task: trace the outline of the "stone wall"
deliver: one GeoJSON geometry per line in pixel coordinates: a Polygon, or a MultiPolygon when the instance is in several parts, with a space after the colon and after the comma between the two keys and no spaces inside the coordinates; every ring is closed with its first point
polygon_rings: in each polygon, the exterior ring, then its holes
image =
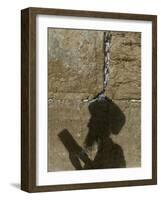
{"type": "MultiPolygon", "coordinates": [[[[88,159],[93,160],[98,157],[98,141],[95,141],[91,147],[87,149],[86,153],[89,157],[84,156],[81,160],[74,157],[74,151],[80,154],[80,158],[82,149],[91,129],[91,122],[94,118],[89,110],[90,102],[83,100],[91,99],[95,96],[102,90],[103,82],[104,52],[104,36],[103,31],[73,30],[48,28],[48,33],[48,171],[72,170],[79,169],[79,163],[82,167],[88,159]],[[68,130],[65,135],[63,129],[68,130]]],[[[108,141],[108,148],[121,150],[123,156],[126,164],[124,167],[139,167],[141,164],[141,132],[140,128],[141,122],[140,116],[141,98],[140,90],[141,80],[141,63],[140,59],[141,53],[141,34],[128,32],[111,32],[112,36],[110,52],[110,78],[108,86],[105,93],[108,98],[113,101],[108,105],[114,105],[125,117],[125,123],[117,134],[107,134],[105,141],[108,141]]],[[[118,124],[114,121],[118,116],[112,117],[113,126],[117,128],[118,124]]],[[[110,158],[107,153],[114,155],[107,150],[104,159],[110,158]]],[[[112,116],[111,111],[108,115],[112,116]]],[[[121,165],[116,166],[121,168],[121,165]]]]}
{"type": "Polygon", "coordinates": [[[112,99],[122,110],[126,117],[126,122],[124,126],[120,132],[116,137],[112,135],[114,142],[120,144],[124,151],[126,162],[126,167],[137,167],[141,166],[141,33],[123,32],[112,32],[112,36],[110,56],[110,79],[109,84],[107,88],[106,95],[112,99]]]}

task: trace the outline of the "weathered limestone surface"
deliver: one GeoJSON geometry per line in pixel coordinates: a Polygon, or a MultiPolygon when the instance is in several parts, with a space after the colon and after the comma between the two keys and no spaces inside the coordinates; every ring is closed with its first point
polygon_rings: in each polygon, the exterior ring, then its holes
{"type": "MultiPolygon", "coordinates": [[[[89,111],[89,103],[81,101],[89,96],[91,98],[102,90],[104,56],[103,49],[103,32],[99,31],[84,31],[76,30],[54,29],[49,29],[48,34],[48,119],[48,171],[76,170],[69,157],[69,153],[60,139],[59,135],[63,129],[67,129],[77,144],[83,147],[85,139],[89,132],[89,123],[92,117],[93,117],[89,111]]],[[[141,37],[140,33],[118,32],[112,32],[112,36],[110,56],[110,80],[106,92],[106,96],[113,100],[113,101],[120,109],[125,116],[125,123],[124,125],[117,135],[112,134],[109,136],[112,140],[114,144],[118,144],[121,148],[126,162],[126,167],[139,167],[141,163],[141,118],[140,114],[141,110],[140,77],[141,66],[140,59],[141,61],[140,43],[141,37]]],[[[92,160],[96,157],[98,146],[96,143],[88,152],[88,156],[92,160]]],[[[113,120],[113,126],[115,126],[115,120],[113,120]]]]}
{"type": "Polygon", "coordinates": [[[106,93],[110,98],[115,99],[140,99],[141,93],[141,47],[140,49],[141,41],[141,33],[129,32],[112,32],[112,36],[110,54],[110,82],[108,87],[106,93]]]}
{"type": "MultiPolygon", "coordinates": [[[[49,106],[48,123],[48,135],[49,133],[48,142],[49,146],[48,153],[49,158],[48,169],[49,171],[69,170],[75,169],[69,159],[69,154],[65,147],[58,137],[59,133],[64,129],[68,129],[68,130],[80,146],[82,147],[89,130],[88,125],[91,115],[88,108],[89,104],[79,101],[71,100],[67,100],[62,103],[57,101],[49,106]]],[[[111,135],[113,142],[120,145],[123,149],[124,155],[126,162],[126,167],[139,167],[141,163],[141,157],[140,153],[141,148],[140,121],[140,102],[136,101],[132,102],[133,101],[123,100],[125,101],[116,100],[115,103],[119,106],[126,117],[125,124],[121,130],[118,135],[111,135]]],[[[93,160],[96,153],[96,148],[94,147],[90,153],[89,151],[89,157],[93,160]]]]}
{"type": "Polygon", "coordinates": [[[48,46],[49,44],[48,53],[48,90],[49,94],[48,95],[51,99],[55,93],[82,93],[84,96],[84,98],[90,95],[96,95],[102,88],[102,73],[104,60],[103,41],[102,43],[103,36],[103,32],[99,31],[90,31],[86,30],[82,31],[78,30],[56,29],[49,29],[48,36],[48,46]]]}
{"type": "Polygon", "coordinates": [[[126,161],[126,167],[140,167],[141,165],[141,105],[140,101],[132,101],[124,100],[126,101],[115,100],[114,102],[120,107],[124,114],[125,114],[126,118],[125,124],[122,129],[118,135],[111,135],[114,142],[118,144],[122,147],[126,161]]]}
{"type": "Polygon", "coordinates": [[[82,144],[85,138],[86,132],[82,131],[81,111],[82,112],[81,106],[81,102],[78,100],[67,100],[63,102],[61,102],[57,101],[49,106],[48,112],[48,142],[49,146],[48,151],[49,160],[48,165],[48,169],[49,171],[70,170],[75,169],[69,159],[69,154],[62,142],[58,136],[60,132],[64,129],[67,129],[72,135],[79,145],[83,145],[82,144]]]}

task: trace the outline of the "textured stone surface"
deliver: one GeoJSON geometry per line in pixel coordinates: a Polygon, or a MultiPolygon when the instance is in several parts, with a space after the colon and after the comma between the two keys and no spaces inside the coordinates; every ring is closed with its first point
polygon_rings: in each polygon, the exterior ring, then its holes
{"type": "Polygon", "coordinates": [[[107,96],[113,99],[140,99],[141,94],[141,46],[140,48],[141,42],[141,33],[129,32],[112,32],[112,36],[110,52],[110,79],[108,87],[106,92],[107,96]]]}
{"type": "Polygon", "coordinates": [[[113,141],[121,146],[124,152],[124,154],[126,162],[126,167],[140,167],[141,165],[141,114],[140,109],[141,111],[141,105],[140,101],[136,100],[130,101],[126,101],[128,100],[122,101],[116,100],[115,102],[121,109],[125,115],[126,116],[126,120],[125,124],[120,132],[116,137],[116,135],[112,135],[112,137],[113,141]]]}
{"type": "MultiPolygon", "coordinates": [[[[91,98],[101,91],[102,87],[103,77],[102,71],[104,62],[103,43],[103,32],[99,31],[84,31],[76,30],[54,29],[49,29],[48,45],[48,171],[76,170],[72,162],[78,163],[76,159],[71,157],[70,151],[80,151],[92,127],[88,124],[96,117],[91,115],[88,102],[83,102],[83,99],[91,98]],[[62,133],[64,129],[68,130],[69,134],[62,133]],[[71,149],[75,144],[75,150],[71,149]],[[66,144],[69,148],[67,151],[66,144]]],[[[141,164],[141,127],[140,111],[141,103],[140,99],[141,71],[141,61],[140,43],[141,37],[140,33],[118,32],[112,32],[111,48],[110,55],[110,79],[109,84],[106,90],[106,94],[121,111],[125,117],[125,123],[121,130],[116,134],[108,133],[106,138],[108,145],[103,145],[106,147],[105,151],[104,160],[109,159],[110,149],[108,146],[110,146],[122,154],[126,163],[126,167],[139,167],[141,164]]],[[[92,147],[88,149],[87,154],[90,159],[94,160],[98,152],[98,144],[94,143],[92,147]]],[[[118,127],[118,116],[116,112],[111,123],[114,129],[118,127]]],[[[83,162],[80,159],[79,161],[83,167],[83,162]]]]}
{"type": "Polygon", "coordinates": [[[103,32],[99,31],[90,31],[86,30],[82,31],[78,30],[54,29],[49,28],[48,35],[48,87],[49,97],[53,97],[55,93],[82,93],[85,97],[91,95],[96,95],[102,88],[102,72],[104,60],[103,41],[103,32]]]}
{"type": "MultiPolygon", "coordinates": [[[[48,167],[48,171],[71,170],[75,169],[71,162],[69,158],[69,153],[58,136],[63,129],[68,129],[68,130],[79,145],[83,147],[84,142],[89,130],[88,125],[91,115],[88,108],[89,104],[78,101],[72,100],[68,100],[63,103],[59,102],[52,103],[49,108],[48,121],[48,131],[49,135],[48,140],[48,146],[49,144],[48,153],[49,158],[48,167]]],[[[140,102],[136,101],[132,102],[127,100],[121,101],[116,100],[115,103],[118,107],[120,107],[125,116],[126,120],[125,119],[125,124],[121,130],[117,135],[111,134],[110,136],[115,144],[120,145],[123,150],[124,155],[126,163],[126,167],[139,167],[141,163],[141,157],[140,153],[141,151],[140,118],[140,102]]],[[[88,156],[93,160],[95,156],[97,151],[97,147],[96,145],[88,152],[88,156]]]]}

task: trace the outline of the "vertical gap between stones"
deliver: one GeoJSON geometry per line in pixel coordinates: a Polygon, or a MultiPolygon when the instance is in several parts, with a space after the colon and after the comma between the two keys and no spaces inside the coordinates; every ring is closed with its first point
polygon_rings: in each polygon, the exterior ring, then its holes
{"type": "Polygon", "coordinates": [[[105,99],[105,92],[107,87],[109,83],[109,79],[110,67],[110,54],[111,38],[112,36],[110,31],[105,31],[103,35],[103,40],[104,54],[104,58],[103,75],[103,87],[101,91],[92,99],[84,99],[83,102],[88,102],[90,103],[96,100],[101,100],[105,99]]]}

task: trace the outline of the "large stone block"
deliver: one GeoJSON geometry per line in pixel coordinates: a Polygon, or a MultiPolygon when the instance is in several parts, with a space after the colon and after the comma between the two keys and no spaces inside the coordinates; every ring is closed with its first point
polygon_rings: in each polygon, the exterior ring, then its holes
{"type": "Polygon", "coordinates": [[[124,154],[126,162],[126,167],[141,167],[141,102],[137,100],[131,101],[126,100],[124,101],[120,101],[116,100],[115,103],[120,107],[126,118],[125,123],[125,124],[122,129],[118,135],[114,135],[112,134],[111,136],[114,142],[118,144],[122,147],[124,154]]]}
{"type": "Polygon", "coordinates": [[[141,95],[141,33],[129,32],[111,32],[112,34],[110,53],[110,72],[109,76],[110,78],[108,86],[106,92],[107,96],[108,96],[113,99],[140,99],[141,95]]]}
{"type": "MultiPolygon", "coordinates": [[[[96,116],[89,111],[90,103],[82,103],[81,101],[67,100],[66,102],[62,102],[58,101],[53,103],[49,106],[48,123],[48,170],[53,171],[74,170],[75,168],[70,159],[71,151],[76,151],[75,149],[71,150],[69,146],[74,146],[72,141],[74,140],[80,147],[84,148],[84,144],[86,139],[90,135],[93,130],[92,126],[94,126],[94,130],[92,138],[96,136],[97,127],[101,122],[97,120],[96,123],[89,126],[89,124],[96,116]],[[66,146],[59,136],[64,129],[67,129],[71,136],[64,139],[69,145],[66,149],[66,146]]],[[[117,145],[122,149],[124,159],[126,163],[126,167],[139,167],[141,164],[141,134],[140,105],[140,101],[119,101],[117,100],[113,103],[118,107],[125,117],[125,121],[120,130],[118,119],[119,112],[115,112],[112,114],[112,118],[111,122],[115,129],[119,130],[117,134],[111,132],[110,134],[107,132],[106,140],[110,142],[109,146],[113,145],[117,145]],[[110,137],[112,140],[111,142],[110,137]]],[[[95,141],[92,146],[87,150],[88,157],[92,160],[94,160],[97,154],[98,150],[98,145],[95,141]]],[[[106,144],[106,148],[104,150],[107,154],[107,158],[105,154],[103,159],[106,160],[112,152],[109,151],[106,144]]],[[[113,104],[109,104],[109,110],[112,108],[113,104]]],[[[101,135],[101,128],[99,133],[101,135]]],[[[108,118],[109,116],[103,115],[108,118]]]]}
{"type": "Polygon", "coordinates": [[[54,93],[80,93],[84,94],[84,98],[90,95],[96,95],[102,88],[103,77],[102,73],[104,61],[103,38],[103,32],[101,31],[80,30],[58,29],[49,28],[48,31],[48,91],[48,95],[51,99],[54,95],[54,93]]]}
{"type": "MultiPolygon", "coordinates": [[[[75,169],[71,162],[69,158],[69,153],[59,136],[59,135],[65,128],[69,132],[77,143],[77,144],[82,146],[85,138],[86,132],[82,132],[81,108],[81,101],[77,100],[57,100],[49,104],[48,109],[48,171],[74,170],[75,169]]],[[[69,141],[70,145],[72,145],[71,141],[69,141]]],[[[89,117],[89,112],[88,115],[89,117]]]]}

